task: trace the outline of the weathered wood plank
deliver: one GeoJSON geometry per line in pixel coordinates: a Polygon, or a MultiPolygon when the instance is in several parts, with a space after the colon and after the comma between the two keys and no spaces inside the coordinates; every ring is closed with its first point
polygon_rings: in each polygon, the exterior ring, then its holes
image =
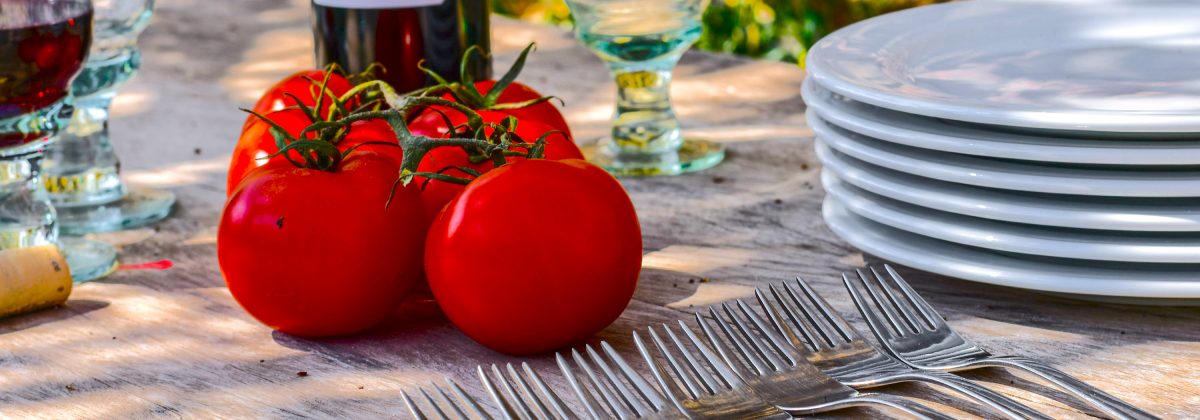
{"type": "MultiPolygon", "coordinates": [[[[199,0],[164,0],[142,42],[146,50],[143,72],[118,97],[112,129],[129,180],[174,190],[181,201],[173,217],[157,227],[102,237],[121,244],[123,261],[133,263],[170,258],[177,266],[168,271],[127,271],[78,287],[66,307],[0,321],[0,416],[17,418],[206,417],[395,417],[404,412],[399,392],[449,377],[481,396],[473,371],[478,364],[530,362],[553,386],[565,386],[550,357],[516,358],[481,348],[453,328],[430,302],[410,302],[392,321],[363,336],[313,341],[272,332],[253,321],[234,302],[223,285],[215,258],[215,226],[224,197],[224,176],[228,155],[244,116],[235,107],[248,105],[272,80],[310,63],[307,1],[251,0],[218,7],[199,0]]],[[[865,332],[836,275],[863,263],[861,254],[833,236],[820,219],[819,167],[811,150],[811,131],[805,126],[798,86],[804,74],[794,66],[689,52],[677,72],[673,95],[689,133],[727,142],[731,158],[713,171],[681,177],[625,180],[643,223],[647,253],[640,288],[624,316],[595,339],[607,339],[638,364],[628,332],[646,325],[686,317],[706,304],[750,295],[752,287],[801,275],[865,332]]],[[[1170,418],[1196,417],[1200,409],[1200,310],[1094,304],[904,271],[955,327],[992,350],[1041,358],[1116,395],[1170,418]]],[[[566,100],[566,114],[580,140],[604,134],[614,95],[604,66],[564,32],[498,20],[494,29],[500,69],[531,39],[540,43],[524,74],[530,84],[566,100]]],[[[1016,387],[1041,387],[1026,376],[984,371],[965,375],[1062,418],[1080,418],[1096,413],[1060,393],[1039,396],[1016,387]]],[[[917,386],[895,386],[887,391],[963,408],[957,415],[986,414],[979,406],[917,386]]],[[[838,416],[862,416],[868,412],[848,411],[838,416]]]]}

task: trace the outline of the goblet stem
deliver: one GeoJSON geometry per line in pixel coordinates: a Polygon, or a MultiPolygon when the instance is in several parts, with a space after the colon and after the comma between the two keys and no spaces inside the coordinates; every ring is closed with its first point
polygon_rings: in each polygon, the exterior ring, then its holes
{"type": "Polygon", "coordinates": [[[67,130],[57,138],[54,146],[48,149],[47,156],[50,163],[47,167],[45,185],[55,206],[66,207],[111,203],[120,199],[126,193],[118,174],[119,161],[109,141],[107,121],[113,93],[102,93],[77,100],[75,113],[67,130]]]}
{"type": "Polygon", "coordinates": [[[678,150],[683,141],[680,131],[680,125],[671,105],[669,90],[673,61],[644,68],[631,67],[622,63],[610,65],[618,89],[615,115],[612,125],[611,133],[613,141],[609,144],[614,155],[660,153],[678,150]]]}
{"type": "Polygon", "coordinates": [[[45,192],[41,187],[39,178],[42,155],[36,152],[19,156],[0,157],[0,250],[50,244],[56,241],[58,233],[54,211],[45,192]]]}

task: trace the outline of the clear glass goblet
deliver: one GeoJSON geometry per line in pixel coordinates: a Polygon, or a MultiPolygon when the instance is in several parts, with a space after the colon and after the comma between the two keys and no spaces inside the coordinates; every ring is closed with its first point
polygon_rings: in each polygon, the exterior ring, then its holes
{"type": "Polygon", "coordinates": [[[70,87],[75,100],[75,111],[68,129],[61,133],[53,146],[47,152],[44,178],[45,186],[58,213],[60,228],[65,236],[124,229],[156,222],[168,216],[176,197],[169,192],[143,188],[128,188],[119,177],[119,160],[111,144],[108,128],[109,110],[118,87],[130,79],[138,69],[140,62],[137,37],[150,21],[154,0],[94,0],[95,14],[94,38],[89,57],[83,70],[70,87]]]}
{"type": "Polygon", "coordinates": [[[70,84],[83,65],[91,45],[93,24],[93,8],[90,0],[0,0],[0,250],[54,244],[63,249],[74,278],[80,281],[105,275],[116,266],[115,251],[107,244],[75,238],[59,239],[57,218],[40,178],[44,150],[58,132],[67,126],[73,111],[70,84]]]}
{"type": "Polygon", "coordinates": [[[577,36],[607,64],[617,84],[617,103],[610,136],[585,150],[589,160],[617,175],[672,175],[709,168],[724,160],[724,147],[718,143],[684,137],[670,101],[669,88],[673,70],[682,53],[702,34],[701,15],[709,0],[566,0],[573,17],[577,36]]]}

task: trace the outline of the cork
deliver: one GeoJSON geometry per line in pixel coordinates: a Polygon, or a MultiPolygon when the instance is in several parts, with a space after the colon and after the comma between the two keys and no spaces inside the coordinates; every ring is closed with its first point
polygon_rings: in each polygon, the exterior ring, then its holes
{"type": "Polygon", "coordinates": [[[0,251],[0,318],[29,312],[62,304],[66,301],[72,289],[72,281],[70,272],[63,255],[55,245],[46,245],[33,247],[12,249],[0,251]]]}

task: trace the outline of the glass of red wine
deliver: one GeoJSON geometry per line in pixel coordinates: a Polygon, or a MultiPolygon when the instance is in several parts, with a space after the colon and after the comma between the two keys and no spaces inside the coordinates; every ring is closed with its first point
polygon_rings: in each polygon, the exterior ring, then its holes
{"type": "Polygon", "coordinates": [[[56,217],[40,178],[42,154],[55,134],[65,128],[73,112],[70,94],[70,84],[85,62],[92,40],[93,7],[90,0],[0,0],[0,250],[58,243],[63,248],[74,276],[77,280],[94,278],[108,273],[115,265],[115,253],[111,247],[97,242],[80,240],[59,241],[56,217]]]}

